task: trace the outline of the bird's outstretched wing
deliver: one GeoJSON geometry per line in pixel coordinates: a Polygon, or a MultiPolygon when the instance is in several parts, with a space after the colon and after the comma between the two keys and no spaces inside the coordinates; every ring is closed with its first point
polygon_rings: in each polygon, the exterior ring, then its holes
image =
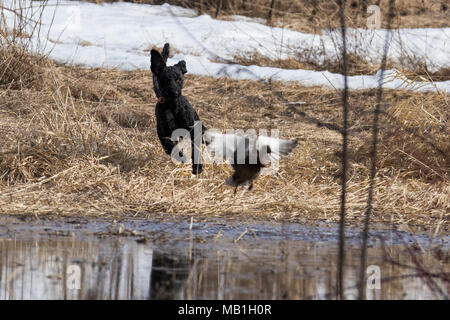
{"type": "Polygon", "coordinates": [[[223,134],[219,132],[212,130],[207,130],[204,134],[205,143],[209,152],[213,154],[217,157],[222,158],[229,161],[233,163],[235,155],[235,152],[241,144],[245,143],[245,137],[233,134],[223,134]]]}
{"type": "Polygon", "coordinates": [[[260,160],[263,164],[267,164],[270,162],[275,162],[280,160],[282,156],[288,155],[297,144],[297,140],[288,140],[280,139],[264,136],[258,136],[256,143],[256,147],[259,154],[260,160]]]}
{"type": "Polygon", "coordinates": [[[219,132],[211,130],[207,130],[204,135],[205,141],[208,151],[219,157],[234,163],[239,160],[236,159],[236,151],[245,152],[242,160],[250,157],[249,152],[253,147],[248,148],[248,144],[255,146],[259,156],[260,161],[265,165],[271,162],[276,162],[280,160],[282,156],[288,155],[297,144],[297,140],[288,140],[280,139],[264,136],[259,136],[255,139],[251,139],[253,143],[249,143],[249,138],[243,136],[232,134],[223,134],[219,132]]]}

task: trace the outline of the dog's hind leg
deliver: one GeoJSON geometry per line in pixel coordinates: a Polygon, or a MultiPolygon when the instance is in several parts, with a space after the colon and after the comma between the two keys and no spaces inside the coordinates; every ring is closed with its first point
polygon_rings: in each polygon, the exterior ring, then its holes
{"type": "Polygon", "coordinates": [[[196,175],[202,173],[203,167],[202,169],[201,156],[201,151],[195,150],[198,147],[194,144],[196,143],[192,143],[192,173],[196,175]]]}
{"type": "Polygon", "coordinates": [[[196,122],[193,129],[191,129],[191,142],[192,170],[193,174],[200,174],[202,171],[202,142],[203,136],[202,131],[197,127],[202,123],[200,122],[196,122]]]}

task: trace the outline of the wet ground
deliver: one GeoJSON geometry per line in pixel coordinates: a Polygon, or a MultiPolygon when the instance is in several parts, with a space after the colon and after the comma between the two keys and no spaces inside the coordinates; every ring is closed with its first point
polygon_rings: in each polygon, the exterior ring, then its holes
{"type": "MultiPolygon", "coordinates": [[[[111,219],[43,218],[2,216],[0,220],[0,299],[334,299],[336,293],[338,234],[336,225],[305,226],[301,224],[219,219],[197,221],[188,217],[184,218],[116,221],[111,219]]],[[[449,262],[450,236],[433,238],[425,234],[412,234],[378,226],[370,235],[368,261],[370,281],[366,293],[368,299],[441,299],[449,296],[449,262]],[[381,285],[377,289],[378,278],[381,285]]],[[[356,298],[360,257],[360,230],[347,226],[345,284],[347,298],[356,298]]]]}

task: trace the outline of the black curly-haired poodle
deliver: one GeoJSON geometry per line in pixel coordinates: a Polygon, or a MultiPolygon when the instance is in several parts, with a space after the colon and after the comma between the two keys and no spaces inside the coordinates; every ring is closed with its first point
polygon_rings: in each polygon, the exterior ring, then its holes
{"type": "Polygon", "coordinates": [[[186,159],[177,146],[178,141],[172,140],[172,133],[177,129],[189,130],[191,141],[192,173],[197,174],[202,173],[201,152],[202,134],[207,130],[200,121],[199,116],[189,102],[182,94],[184,75],[187,71],[185,62],[183,59],[173,66],[167,66],[166,64],[169,53],[169,44],[166,43],[161,54],[157,50],[151,49],[151,70],[153,74],[153,80],[154,90],[158,100],[155,110],[157,122],[157,132],[161,143],[166,153],[172,156],[175,147],[177,148],[175,151],[182,161],[186,159]],[[194,125],[202,127],[196,127],[194,131],[194,125]]]}

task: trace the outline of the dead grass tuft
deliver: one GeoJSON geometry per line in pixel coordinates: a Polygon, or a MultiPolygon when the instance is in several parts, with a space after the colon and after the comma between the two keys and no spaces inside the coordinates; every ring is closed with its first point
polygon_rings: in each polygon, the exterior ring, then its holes
{"type": "Polygon", "coordinates": [[[44,75],[46,66],[43,57],[29,55],[27,49],[19,47],[5,48],[0,46],[0,86],[4,88],[19,89],[23,88],[38,87],[43,86],[44,75]]]}
{"type": "MultiPolygon", "coordinates": [[[[266,67],[272,67],[286,69],[299,69],[321,71],[330,71],[328,72],[343,74],[343,61],[339,59],[326,59],[320,63],[309,52],[299,51],[294,58],[283,59],[267,57],[255,51],[253,52],[245,52],[234,55],[232,62],[233,63],[239,64],[247,66],[254,65],[266,67]]],[[[379,69],[380,65],[374,65],[365,61],[357,55],[353,54],[348,54],[348,75],[366,75],[375,74],[379,69]]]]}
{"type": "MultiPolygon", "coordinates": [[[[329,56],[324,50],[315,51],[311,48],[297,48],[294,57],[283,59],[271,56],[266,56],[256,51],[243,51],[234,55],[231,61],[216,60],[217,62],[226,63],[233,63],[247,66],[254,65],[265,67],[272,67],[286,69],[298,69],[320,71],[328,71],[333,73],[342,74],[344,70],[343,61],[339,54],[337,58],[329,56]]],[[[419,83],[428,82],[446,81],[450,79],[450,68],[443,67],[437,71],[430,71],[427,65],[422,58],[407,54],[405,50],[398,62],[387,60],[386,69],[397,69],[403,74],[405,78],[419,83]]],[[[349,76],[358,75],[374,75],[381,69],[381,63],[377,62],[367,61],[362,58],[364,54],[347,53],[348,62],[347,71],[349,76]]],[[[365,49],[360,46],[356,48],[357,52],[365,52],[365,49]]],[[[336,52],[340,52],[341,50],[336,43],[336,52]]],[[[359,35],[355,35],[355,43],[358,42],[359,35]]]]}

